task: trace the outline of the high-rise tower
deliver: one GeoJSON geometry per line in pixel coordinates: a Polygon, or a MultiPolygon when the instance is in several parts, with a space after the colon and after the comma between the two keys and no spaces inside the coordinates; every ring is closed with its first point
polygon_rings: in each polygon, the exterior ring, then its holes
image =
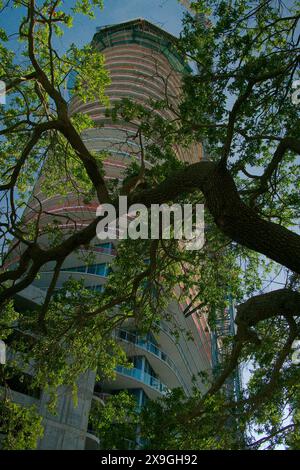
{"type": "MultiPolygon", "coordinates": [[[[150,101],[166,100],[171,105],[155,112],[167,120],[176,118],[172,108],[176,109],[180,99],[183,75],[191,72],[187,63],[178,53],[175,46],[176,38],[142,18],[122,23],[98,28],[92,42],[95,48],[104,55],[106,68],[108,69],[111,79],[111,84],[106,91],[112,106],[122,99],[126,98],[142,105],[147,109],[151,109],[150,101]]],[[[107,177],[119,176],[124,168],[132,158],[139,156],[136,133],[136,126],[126,123],[113,125],[110,119],[105,117],[105,107],[97,102],[82,103],[79,98],[74,98],[70,107],[70,113],[81,112],[88,114],[96,123],[99,127],[84,133],[84,140],[90,149],[96,151],[107,151],[110,155],[110,159],[104,162],[107,177]]],[[[199,161],[202,157],[202,144],[193,144],[188,150],[176,145],[175,148],[178,158],[184,161],[191,162],[199,161]]]]}
{"type": "MultiPolygon", "coordinates": [[[[184,74],[190,73],[189,66],[176,50],[176,38],[163,30],[143,19],[136,19],[124,23],[100,27],[92,40],[93,47],[105,56],[105,63],[111,78],[111,83],[106,92],[112,105],[126,98],[142,105],[165,119],[174,119],[180,99],[184,74]],[[151,109],[151,101],[166,100],[171,106],[159,109],[151,109]]],[[[181,387],[187,395],[192,394],[193,378],[203,371],[211,372],[211,346],[209,329],[204,316],[199,317],[196,312],[186,319],[183,314],[184,306],[173,301],[167,309],[179,331],[189,331],[190,341],[183,332],[176,339],[167,322],[160,322],[157,332],[141,337],[130,325],[116,331],[116,336],[133,362],[133,369],[118,368],[116,381],[95,384],[94,393],[90,401],[102,399],[103,395],[125,389],[130,391],[136,396],[138,404],[142,405],[147,399],[155,399],[165,394],[170,388],[181,387]]],[[[96,100],[84,103],[74,95],[69,108],[70,114],[78,112],[86,114],[92,118],[97,126],[83,132],[82,138],[91,151],[105,152],[104,166],[106,179],[122,179],[124,171],[133,159],[140,160],[141,149],[138,141],[137,130],[138,123],[114,122],[106,115],[104,106],[96,100]]],[[[71,231],[86,226],[95,216],[97,201],[86,203],[77,195],[71,192],[63,196],[58,194],[52,197],[45,197],[41,189],[43,171],[34,189],[24,221],[29,221],[36,216],[34,209],[38,198],[44,209],[44,224],[61,215],[69,216],[69,223],[61,222],[58,227],[71,231]]],[[[90,246],[95,260],[91,265],[84,264],[77,254],[70,255],[63,263],[57,284],[58,289],[71,277],[77,280],[82,279],[87,288],[100,291],[105,288],[106,279],[117,248],[113,240],[100,243],[96,235],[90,246]]],[[[179,160],[192,163],[202,159],[202,144],[192,144],[188,149],[175,144],[174,149],[179,160]]],[[[50,447],[47,443],[51,437],[51,448],[65,448],[57,425],[55,437],[50,418],[46,423],[45,437],[41,444],[41,448],[50,447]]],[[[42,267],[39,278],[34,281],[35,293],[45,291],[51,282],[54,266],[50,263],[42,267]]],[[[82,429],[87,425],[86,399],[80,426],[80,437],[76,442],[76,448],[91,448],[96,441],[89,432],[83,437],[82,429]]],[[[68,413],[73,414],[72,407],[68,403],[69,411],[60,416],[63,433],[74,432],[64,425],[68,413]]],[[[68,449],[72,440],[66,439],[68,449]]],[[[92,379],[89,374],[89,391],[92,379]]]]}

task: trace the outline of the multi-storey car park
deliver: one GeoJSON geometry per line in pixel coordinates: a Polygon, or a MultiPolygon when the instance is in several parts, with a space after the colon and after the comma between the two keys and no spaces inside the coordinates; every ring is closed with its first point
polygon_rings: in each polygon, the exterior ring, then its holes
{"type": "MultiPolygon", "coordinates": [[[[94,372],[88,372],[79,381],[79,395],[78,406],[74,407],[71,396],[67,393],[61,393],[57,415],[53,416],[46,410],[47,395],[41,390],[33,396],[15,386],[15,400],[25,403],[35,403],[44,418],[45,433],[39,444],[39,449],[75,449],[96,448],[100,443],[89,427],[89,412],[95,400],[105,405],[105,397],[120,390],[128,390],[135,396],[140,407],[147,399],[154,400],[176,387],[181,387],[187,396],[192,393],[193,379],[199,372],[212,372],[211,334],[205,318],[196,312],[187,318],[183,314],[185,306],[172,301],[167,309],[179,331],[189,331],[192,341],[182,332],[176,340],[167,321],[162,321],[155,332],[151,332],[145,337],[140,337],[130,324],[115,331],[115,335],[133,363],[133,368],[116,367],[116,381],[96,383],[94,372]]],[[[173,119],[181,94],[182,77],[191,71],[184,59],[178,54],[174,46],[175,37],[143,19],[136,19],[127,22],[98,28],[92,42],[94,48],[104,55],[106,66],[110,73],[111,83],[106,92],[112,105],[126,97],[149,108],[151,100],[168,100],[170,107],[153,111],[166,119],[173,119]]],[[[105,175],[106,180],[114,178],[122,180],[124,171],[133,158],[139,160],[141,151],[135,125],[127,122],[115,124],[105,113],[105,107],[97,101],[83,102],[75,95],[70,102],[70,114],[78,112],[88,114],[97,126],[83,132],[82,136],[89,150],[105,152],[107,156],[104,161],[105,175]]],[[[71,277],[77,280],[82,279],[87,288],[100,291],[104,289],[111,263],[116,255],[117,245],[113,240],[102,242],[95,237],[92,246],[95,261],[90,265],[85,265],[76,254],[70,255],[62,266],[57,285],[59,289],[71,277]]],[[[35,216],[34,207],[38,198],[46,212],[43,223],[58,215],[67,215],[76,222],[76,227],[70,222],[61,224],[61,228],[72,229],[85,227],[94,217],[97,205],[96,201],[85,204],[76,194],[70,193],[65,196],[44,197],[40,187],[44,177],[42,171],[33,191],[32,197],[23,218],[25,222],[35,216]]],[[[54,266],[50,263],[43,267],[38,279],[15,298],[18,309],[41,304],[52,277],[54,266]]],[[[176,145],[174,149],[179,160],[195,162],[204,158],[202,144],[193,144],[187,149],[176,145]]],[[[17,262],[18,252],[10,262],[17,262]]],[[[204,387],[199,379],[198,385],[204,387]]]]}

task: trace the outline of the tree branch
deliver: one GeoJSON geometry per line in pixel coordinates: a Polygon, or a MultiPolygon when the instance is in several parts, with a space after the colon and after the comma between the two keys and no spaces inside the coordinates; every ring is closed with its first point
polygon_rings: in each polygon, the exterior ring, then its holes
{"type": "Polygon", "coordinates": [[[207,207],[214,219],[216,224],[223,233],[234,241],[262,254],[296,272],[300,273],[300,236],[282,226],[263,219],[251,208],[242,201],[232,176],[228,170],[214,162],[201,161],[170,175],[164,182],[152,189],[134,193],[129,199],[129,204],[136,203],[144,203],[148,208],[152,204],[159,204],[173,200],[185,193],[191,193],[198,190],[204,195],[207,207]]]}

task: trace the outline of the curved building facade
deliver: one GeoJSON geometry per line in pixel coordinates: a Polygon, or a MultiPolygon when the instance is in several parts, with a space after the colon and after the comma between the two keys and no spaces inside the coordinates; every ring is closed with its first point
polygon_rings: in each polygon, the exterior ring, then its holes
{"type": "MultiPolygon", "coordinates": [[[[93,47],[105,56],[105,65],[111,77],[111,84],[106,91],[112,106],[124,98],[129,99],[168,120],[174,120],[180,99],[183,75],[191,72],[189,66],[177,52],[175,46],[176,38],[145,20],[139,19],[124,23],[98,28],[92,42],[93,47]],[[169,104],[164,109],[154,110],[151,106],[151,100],[155,101],[164,100],[169,104]]],[[[105,117],[105,107],[100,105],[98,101],[83,103],[76,97],[72,100],[69,113],[80,112],[88,114],[99,127],[84,133],[85,142],[91,151],[107,151],[111,157],[104,163],[107,177],[115,176],[120,177],[124,168],[133,157],[139,159],[140,149],[136,134],[137,126],[124,122],[113,125],[110,119],[105,117]]],[[[199,161],[202,157],[202,144],[194,144],[189,149],[184,149],[175,144],[175,150],[179,159],[183,161],[192,162],[199,161]]]]}
{"type": "MultiPolygon", "coordinates": [[[[115,331],[115,335],[134,365],[130,370],[120,366],[116,370],[116,381],[91,384],[91,375],[80,427],[80,436],[86,427],[85,439],[77,440],[74,448],[95,448],[99,443],[88,427],[87,400],[90,407],[95,400],[105,404],[105,397],[120,390],[129,390],[136,396],[138,406],[142,406],[148,399],[152,400],[164,395],[172,388],[181,387],[187,396],[191,394],[195,382],[203,389],[199,374],[204,371],[210,373],[212,369],[211,356],[211,335],[205,318],[195,313],[186,319],[183,314],[184,306],[172,301],[166,310],[180,333],[178,339],[167,322],[161,322],[154,331],[145,336],[140,336],[133,326],[123,327],[115,331]],[[183,331],[188,331],[190,340],[183,331]]],[[[124,23],[99,28],[92,41],[93,46],[104,55],[111,79],[111,83],[106,92],[112,105],[124,98],[131,99],[167,119],[174,119],[180,99],[182,76],[190,72],[188,65],[178,54],[174,45],[176,38],[142,18],[124,23]],[[165,100],[171,105],[164,109],[152,110],[150,100],[165,100]]],[[[104,107],[97,101],[84,103],[74,96],[70,105],[70,114],[78,112],[88,114],[96,124],[95,128],[84,131],[83,138],[89,150],[105,152],[107,156],[104,161],[105,178],[122,180],[124,171],[132,159],[141,160],[141,149],[137,136],[138,123],[114,122],[106,115],[104,107]]],[[[93,252],[95,261],[90,265],[85,265],[75,253],[69,256],[63,264],[57,285],[58,289],[71,277],[78,280],[83,278],[86,288],[98,291],[104,290],[110,266],[116,254],[117,247],[114,241],[101,242],[95,237],[89,248],[82,248],[82,254],[87,250],[93,252]]],[[[31,210],[25,211],[24,220],[28,221],[35,216],[34,209],[39,198],[45,211],[43,223],[47,223],[53,217],[68,215],[69,220],[60,224],[61,229],[72,230],[85,226],[95,217],[96,201],[86,204],[74,193],[46,198],[41,190],[43,178],[41,174],[29,203],[31,210]]],[[[175,144],[174,149],[179,160],[195,163],[203,158],[202,144],[194,144],[187,149],[175,144]]],[[[45,436],[40,444],[40,448],[66,448],[59,437],[59,425],[55,429],[57,440],[53,438],[53,428],[50,418],[46,423],[45,436]]],[[[39,278],[33,283],[36,290],[45,291],[51,281],[54,265],[50,263],[42,268],[39,278]]],[[[70,438],[67,445],[70,449],[70,438]]]]}

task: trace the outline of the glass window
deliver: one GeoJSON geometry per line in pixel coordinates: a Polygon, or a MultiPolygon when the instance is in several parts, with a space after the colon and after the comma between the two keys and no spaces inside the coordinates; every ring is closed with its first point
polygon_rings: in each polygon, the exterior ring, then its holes
{"type": "Polygon", "coordinates": [[[96,265],[91,265],[87,267],[87,272],[91,274],[95,274],[96,272],[96,265]]]}
{"type": "Polygon", "coordinates": [[[94,274],[105,277],[109,275],[110,269],[107,263],[103,263],[99,264],[89,265],[87,269],[87,272],[91,274],[94,274]]]}
{"type": "Polygon", "coordinates": [[[145,359],[145,369],[144,369],[146,373],[150,375],[152,377],[157,377],[157,376],[151,366],[147,359],[145,359]]]}
{"type": "Polygon", "coordinates": [[[63,269],[64,271],[77,272],[86,272],[86,266],[76,266],[78,267],[65,268],[63,269]]]}
{"type": "Polygon", "coordinates": [[[108,252],[110,253],[113,249],[114,247],[112,243],[111,242],[107,242],[107,243],[96,244],[95,246],[100,248],[104,250],[102,251],[108,252]]]}
{"type": "Polygon", "coordinates": [[[99,264],[95,266],[95,274],[102,276],[106,276],[107,274],[107,265],[105,264],[99,264]]]}
{"type": "Polygon", "coordinates": [[[101,292],[100,293],[104,291],[104,286],[102,285],[93,285],[91,286],[85,286],[86,289],[97,292],[101,292]]]}
{"type": "Polygon", "coordinates": [[[140,370],[143,370],[143,357],[141,356],[135,356],[132,358],[131,359],[133,363],[134,367],[140,370]]]}
{"type": "Polygon", "coordinates": [[[102,293],[104,290],[104,286],[102,285],[95,285],[94,288],[95,291],[102,293]]]}
{"type": "Polygon", "coordinates": [[[127,332],[124,330],[120,330],[119,333],[119,337],[122,339],[127,340],[127,332]]]}
{"type": "Polygon", "coordinates": [[[74,272],[86,272],[92,274],[94,274],[105,277],[109,275],[109,274],[112,270],[111,269],[107,263],[102,263],[98,264],[95,264],[87,266],[80,266],[68,268],[64,268],[63,270],[65,271],[74,272]]]}
{"type": "Polygon", "coordinates": [[[149,399],[145,392],[143,391],[145,390],[141,390],[141,406],[144,406],[147,402],[149,399]]]}
{"type": "Polygon", "coordinates": [[[147,335],[147,340],[156,345],[158,345],[158,344],[152,332],[148,332],[147,335]]]}

